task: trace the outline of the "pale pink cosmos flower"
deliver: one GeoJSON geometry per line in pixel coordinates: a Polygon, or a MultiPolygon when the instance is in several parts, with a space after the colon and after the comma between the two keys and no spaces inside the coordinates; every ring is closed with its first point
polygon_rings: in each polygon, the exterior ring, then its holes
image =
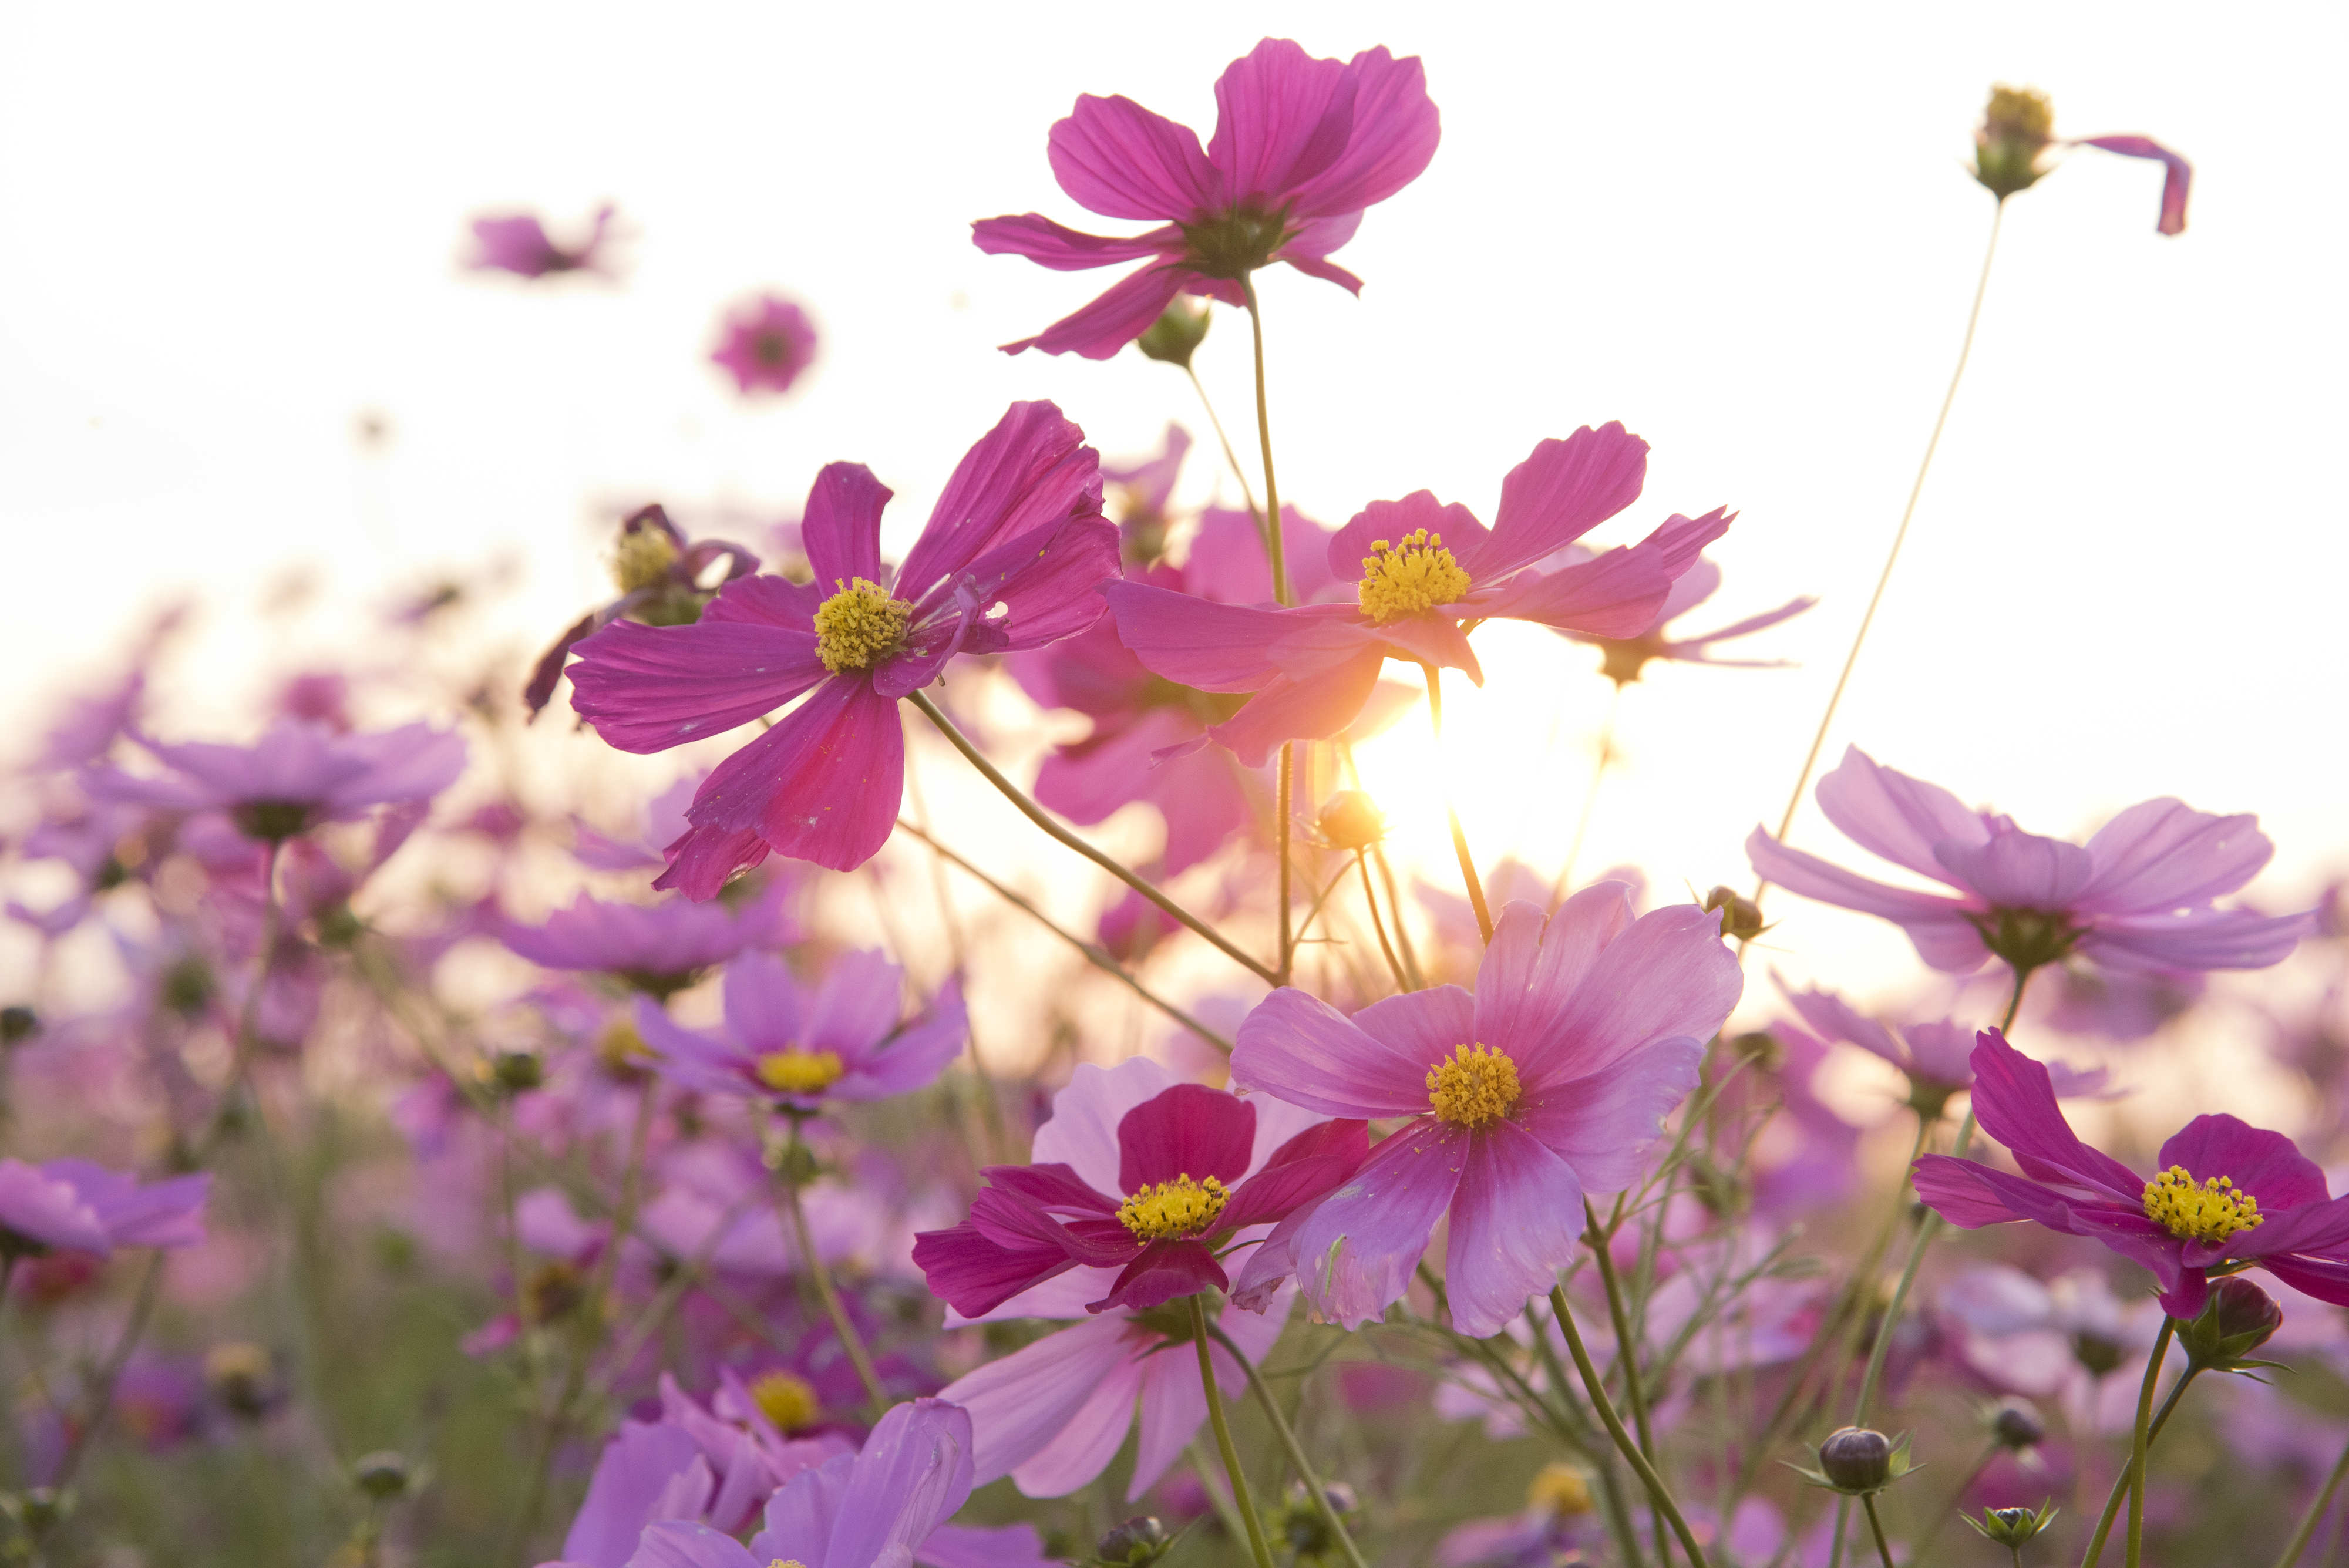
{"type": "Polygon", "coordinates": [[[326,822],[352,819],[376,806],[425,803],[455,782],[466,762],[466,746],[460,735],[419,722],[385,732],[347,734],[295,719],[279,719],[251,747],[196,742],[148,747],[167,771],[160,778],[107,766],[84,775],[84,789],[93,799],[189,811],[221,811],[249,839],[278,842],[326,822]]]}
{"type": "Polygon", "coordinates": [[[1324,1199],[1282,1222],[1234,1285],[1243,1304],[1294,1270],[1308,1299],[1322,1315],[1352,1327],[1376,1317],[1402,1294],[1439,1220],[1450,1220],[1444,1279],[1455,1325],[1480,1338],[1497,1332],[1572,1259],[1584,1227],[1584,1198],[1629,1187],[1664,1118],[1696,1085],[1705,1041],[1720,1028],[1742,991],[1738,965],[1721,941],[1719,914],[1688,904],[1634,918],[1626,888],[1604,883],[1577,894],[1548,919],[1530,903],[1506,905],[1478,972],[1475,994],[1449,985],[1385,999],[1348,1018],[1302,991],[1278,990],[1242,1023],[1231,1067],[1236,1085],[1332,1117],[1414,1118],[1374,1147],[1360,1171],[1324,1199]]]}
{"type": "Polygon", "coordinates": [[[577,244],[563,245],[550,238],[541,219],[533,213],[508,213],[474,219],[471,225],[477,249],[467,264],[472,270],[506,272],[530,280],[576,271],[591,271],[609,275],[609,267],[602,253],[616,209],[607,202],[594,215],[586,237],[577,244]]]}
{"type": "Polygon", "coordinates": [[[60,1158],[36,1167],[15,1158],[0,1159],[0,1255],[10,1259],[56,1251],[79,1251],[108,1258],[117,1247],[179,1248],[201,1244],[205,1238],[202,1212],[212,1178],[206,1172],[142,1185],[136,1178],[78,1158],[60,1158]]]}

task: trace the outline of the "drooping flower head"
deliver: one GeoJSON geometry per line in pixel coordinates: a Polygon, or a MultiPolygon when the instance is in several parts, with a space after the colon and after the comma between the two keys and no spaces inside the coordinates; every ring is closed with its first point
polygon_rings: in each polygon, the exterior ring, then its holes
{"type": "Polygon", "coordinates": [[[1278,990],[1242,1023],[1231,1065],[1235,1084],[1329,1116],[1413,1118],[1378,1145],[1359,1171],[1327,1198],[1280,1225],[1241,1275],[1234,1296],[1244,1304],[1293,1269],[1308,1299],[1324,1316],[1352,1327],[1376,1317],[1402,1294],[1440,1218],[1450,1217],[1445,1280],[1453,1316],[1461,1332],[1484,1338],[1500,1331],[1570,1260],[1584,1226],[1584,1199],[1630,1185],[1664,1117],[1695,1085],[1705,1041],[1720,1028],[1741,992],[1739,969],[1720,939],[1719,915],[1690,904],[1633,917],[1627,888],[1609,882],[1578,892],[1551,918],[1526,902],[1506,906],[1479,970],[1475,994],[1448,985],[1385,999],[1349,1017],[1296,989],[1278,990]]]}
{"type": "Polygon", "coordinates": [[[904,752],[896,701],[937,679],[955,656],[1034,648],[1091,627],[1103,612],[1097,587],[1118,573],[1116,530],[1102,516],[1097,456],[1051,403],[1018,403],[966,455],[946,485],[921,538],[894,574],[880,563],[878,529],[890,493],[862,464],[832,463],[816,478],[801,530],[815,581],[802,585],[763,574],[730,582],[694,625],[656,628],[617,620],[577,646],[573,705],[611,745],[643,754],[721,733],[800,698],[798,706],[715,768],[698,791],[657,888],[680,888],[696,899],[712,898],[730,875],[778,853],[842,870],[863,865],[889,836],[901,800],[904,752]]]}
{"type": "Polygon", "coordinates": [[[385,732],[349,734],[295,720],[279,719],[250,747],[207,742],[150,746],[167,772],[158,778],[109,766],[86,775],[83,785],[93,799],[191,811],[221,811],[249,840],[280,842],[325,823],[352,819],[378,805],[413,805],[428,801],[453,783],[466,763],[465,742],[455,733],[418,722],[385,732]]]}
{"type": "Polygon", "coordinates": [[[1268,38],[1227,68],[1216,86],[1218,128],[1204,152],[1195,132],[1123,98],[1083,97],[1050,131],[1048,153],[1057,180],[1072,200],[1103,216],[1162,224],[1136,236],[1115,238],[1081,234],[1034,213],[975,223],[974,242],[988,254],[1020,254],[1056,271],[1083,270],[1147,258],[1149,264],[1039,336],[1003,347],[1107,358],[1147,330],[1179,294],[1204,295],[1237,306],[1247,302],[1238,280],[1278,261],[1359,294],[1361,280],[1326,258],[1354,235],[1366,208],[1396,193],[1426,169],[1441,129],[1417,57],[1396,60],[1381,47],[1344,61],[1312,58],[1292,40],[1268,38]]]}
{"type": "Polygon", "coordinates": [[[2279,962],[2311,926],[2308,914],[2270,917],[2213,902],[2247,883],[2272,856],[2272,846],[2249,814],[2220,818],[2166,796],[2122,811],[2082,846],[2026,833],[2008,816],[1967,808],[1950,791],[1879,765],[1855,746],[1816,786],[1816,799],[1829,821],[1866,849],[1954,889],[1947,895],[1880,884],[1780,843],[1758,826],[1745,845],[1754,868],[1766,880],[1806,897],[1883,917],[1903,927],[1926,963],[1949,973],[1970,973],[1994,954],[2020,971],[2078,954],[2116,969],[2252,969],[2279,962]]]}
{"type": "Polygon", "coordinates": [[[2209,1278],[2257,1264],[2303,1293],[2337,1304],[2349,1304],[2349,1199],[2330,1199],[2323,1172],[2282,1134],[2254,1128],[2227,1114],[2199,1116],[2163,1145],[2150,1180],[2082,1142],[2062,1116],[2047,1068],[1991,1030],[1981,1033],[1972,1054],[1974,1112],[1982,1131],[2006,1147],[2022,1172],[2016,1176],[1971,1159],[1929,1154],[1917,1162],[1913,1178],[1920,1198],[1951,1223],[1967,1229],[2025,1219],[2064,1233],[2089,1238],[2153,1272],[2160,1285],[2162,1309],[2174,1318],[2193,1318],[2203,1307],[2209,1278]]]}
{"type": "Polygon", "coordinates": [[[609,273],[602,250],[616,209],[607,202],[596,211],[585,239],[574,245],[561,245],[549,237],[540,218],[533,213],[513,213],[477,218],[471,224],[477,249],[467,264],[474,270],[496,270],[532,279],[583,270],[609,273]]]}
{"type": "Polygon", "coordinates": [[[734,958],[724,972],[724,1023],[713,1033],[692,1031],[675,1024],[649,998],[638,1001],[636,1028],[653,1054],[647,1064],[684,1089],[755,1100],[799,1112],[814,1111],[828,1100],[867,1101],[911,1091],[933,1081],[960,1051],[968,1031],[958,981],[950,981],[927,1016],[901,1020],[902,971],[877,951],[855,951],[833,960],[820,988],[800,986],[781,959],[757,951],[734,958]]]}
{"type": "Polygon", "coordinates": [[[1173,1082],[1108,1120],[1134,1083],[1165,1082],[1164,1070],[1138,1059],[1118,1068],[1124,1079],[1086,1065],[1055,1100],[1055,1116],[1038,1134],[1030,1167],[992,1167],[967,1220],[950,1230],[917,1235],[914,1254],[933,1292],[965,1317],[982,1317],[1020,1293],[1081,1267],[1106,1272],[1101,1296],[1083,1304],[1093,1314],[1121,1307],[1140,1313],[1203,1290],[1230,1287],[1218,1256],[1251,1228],[1274,1223],[1350,1175],[1367,1147],[1363,1124],[1353,1120],[1319,1122],[1286,1113],[1260,1123],[1257,1106],[1225,1091],[1173,1082]]]}
{"type": "Polygon", "coordinates": [[[781,394],[813,363],[817,343],[814,327],[804,311],[796,304],[771,293],[763,293],[730,308],[721,324],[719,344],[710,359],[731,374],[744,396],[781,394]]]}
{"type": "Polygon", "coordinates": [[[1329,541],[1328,567],[1334,580],[1353,583],[1352,603],[1293,607],[1216,604],[1161,586],[1132,581],[1112,585],[1108,597],[1121,639],[1152,672],[1205,691],[1255,694],[1231,717],[1208,732],[1253,766],[1286,740],[1330,738],[1356,720],[1387,659],[1462,670],[1481,685],[1482,672],[1466,633],[1485,619],[1516,618],[1603,637],[1635,637],[1652,626],[1675,581],[1731,524],[1725,509],[1697,519],[1674,516],[1637,545],[1550,571],[1534,566],[1630,504],[1643,486],[1648,445],[1618,422],[1543,442],[1504,480],[1495,524],[1488,530],[1464,505],[1442,504],[1427,491],[1367,507],[1329,541]]]}
{"type": "Polygon", "coordinates": [[[0,1255],[12,1259],[55,1251],[81,1251],[105,1259],[118,1247],[178,1248],[200,1244],[206,1239],[202,1213],[212,1179],[206,1172],[142,1185],[134,1178],[81,1159],[61,1158],[36,1167],[14,1158],[0,1159],[0,1255]]]}
{"type": "MultiPolygon", "coordinates": [[[[2001,86],[1993,88],[1982,123],[1976,132],[1976,180],[2002,201],[2033,185],[2052,170],[2044,161],[2048,149],[2055,144],[2052,104],[2045,93],[2001,86]]],[[[2192,171],[2188,160],[2148,137],[2137,134],[2116,134],[2069,140],[2064,146],[2091,146],[2125,156],[2158,161],[2164,165],[2165,175],[2157,232],[2170,237],[2183,233],[2192,171]]]]}
{"type": "MultiPolygon", "coordinates": [[[[1640,680],[1642,669],[1651,660],[1734,668],[1783,668],[1785,660],[1732,659],[1714,658],[1712,644],[1751,635],[1801,614],[1816,604],[1816,597],[1802,595],[1778,607],[1704,634],[1674,634],[1667,629],[1669,623],[1712,597],[1722,583],[1721,567],[1701,557],[1676,581],[1648,629],[1630,638],[1608,638],[1560,628],[1559,635],[1599,648],[1603,655],[1602,672],[1619,686],[1640,680]]],[[[1575,545],[1568,558],[1587,558],[1591,552],[1575,545]]]]}

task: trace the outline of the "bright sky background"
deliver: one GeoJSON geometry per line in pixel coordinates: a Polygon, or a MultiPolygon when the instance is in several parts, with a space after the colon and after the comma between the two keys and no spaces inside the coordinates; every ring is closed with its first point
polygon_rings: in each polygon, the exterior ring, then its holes
{"type": "MultiPolygon", "coordinates": [[[[1268,31],[1335,56],[1380,43],[1423,57],[1445,129],[1434,164],[1336,258],[1369,280],[1361,300],[1282,268],[1264,283],[1283,495],[1329,522],[1423,485],[1489,516],[1502,474],[1541,438],[1617,417],[1654,443],[1647,496],[1601,538],[1627,541],[1672,512],[1736,506],[1723,594],[1686,625],[1719,624],[1810,591],[1822,607],[1747,646],[1792,671],[1667,670],[1628,693],[1614,774],[1580,864],[1640,861],[1662,888],[1748,879],[1739,841],[1781,805],[1884,553],[1954,356],[1993,204],[1961,169],[1993,80],[2052,91],[2061,134],[2146,131],[2190,155],[2199,171],[2185,237],[2154,234],[2159,167],[2085,151],[2012,206],[1975,356],[1902,564],[1833,738],[2059,833],[2155,794],[2261,815],[2280,851],[2263,891],[2282,902],[2349,863],[2340,608],[2349,555],[2340,489],[2344,318],[2337,109],[2349,15],[2337,5],[1553,6],[491,6],[416,3],[388,11],[299,5],[6,6],[0,31],[0,491],[16,589],[0,625],[0,716],[21,732],[62,682],[99,680],[146,607],[191,592],[207,606],[179,720],[231,724],[269,673],[350,640],[360,607],[446,570],[511,557],[521,574],[496,621],[520,651],[600,597],[610,508],[645,498],[787,513],[824,461],[862,459],[899,492],[891,535],[901,549],[957,455],[1017,398],[1054,398],[1115,458],[1139,453],[1197,409],[1179,374],[1129,355],[1105,364],[997,354],[1117,275],[1055,274],[971,248],[970,219],[1032,209],[1103,231],[1052,184],[1043,139],[1079,92],[1122,93],[1209,133],[1216,74],[1268,31]],[[468,216],[522,206],[572,223],[608,198],[633,229],[625,285],[532,288],[459,269],[468,216]],[[803,300],[823,328],[822,363],[784,402],[747,409],[705,359],[721,307],[762,286],[803,300]],[[297,564],[325,585],[307,618],[258,621],[253,607],[297,564]],[[390,421],[379,450],[354,439],[367,410],[390,421]]],[[[1487,629],[1488,691],[1457,696],[1465,814],[1480,849],[1559,854],[1580,804],[1607,691],[1584,649],[1487,629]]],[[[1784,898],[1788,965],[1867,988],[1915,976],[1904,942],[1873,923],[1784,898]]],[[[1199,367],[1235,431],[1249,417],[1245,319],[1220,312],[1199,367]]],[[[1414,856],[1444,864],[1424,775],[1371,759],[1414,856]]],[[[1806,812],[1796,842],[1841,852],[1833,830],[1806,812]]]]}

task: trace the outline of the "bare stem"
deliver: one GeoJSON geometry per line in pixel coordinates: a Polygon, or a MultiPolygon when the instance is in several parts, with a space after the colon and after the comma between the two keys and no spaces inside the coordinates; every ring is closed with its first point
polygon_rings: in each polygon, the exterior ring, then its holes
{"type": "Polygon", "coordinates": [[[1239,279],[1250,316],[1254,357],[1256,400],[1261,458],[1266,487],[1265,516],[1275,600],[1283,607],[1291,603],[1283,536],[1283,528],[1269,426],[1265,354],[1260,306],[1252,276],[1245,275],[1239,279]]]}
{"type": "MultiPolygon", "coordinates": [[[[1455,807],[1451,803],[1448,783],[1445,791],[1447,817],[1455,854],[1483,940],[1489,945],[1493,939],[1495,927],[1477,869],[1455,807]]],[[[1423,661],[1422,668],[1426,679],[1433,738],[1440,753],[1442,745],[1442,707],[1440,670],[1433,665],[1423,661]]]]}
{"type": "Polygon", "coordinates": [[[1184,369],[1196,392],[1223,452],[1227,465],[1239,485],[1244,501],[1269,556],[1271,546],[1263,512],[1257,503],[1252,489],[1203,384],[1191,366],[1186,363],[1184,369]]]}
{"type": "MultiPolygon", "coordinates": [[[[1648,1407],[1639,1365],[1636,1344],[1609,1249],[1613,1231],[1602,1222],[1587,1197],[1585,1242],[1590,1247],[1605,1293],[1618,1347],[1618,1366],[1623,1376],[1627,1402],[1630,1407],[1640,1451],[1652,1464],[1655,1455],[1648,1407]]],[[[1671,1560],[1660,1511],[1657,1521],[1657,1553],[1660,1563],[1669,1563],[1671,1560]]]]}
{"type": "Polygon", "coordinates": [[[1209,1324],[1208,1333],[1241,1367],[1286,1452],[1292,1469],[1353,1568],[1367,1567],[1337,1511],[1330,1505],[1322,1483],[1313,1470],[1294,1431],[1273,1394],[1252,1362],[1218,1325],[1209,1324]]]}
{"type": "Polygon", "coordinates": [[[1293,742],[1283,742],[1278,754],[1276,774],[1276,834],[1278,859],[1278,961],[1275,985],[1288,985],[1293,966],[1296,940],[1292,919],[1292,830],[1294,776],[1293,742]]]}
{"type": "Polygon", "coordinates": [[[1195,1293],[1187,1297],[1205,1397],[1216,1442],[1233,1493],[1235,1511],[1240,1514],[1257,1568],[1273,1568],[1271,1552],[1230,1433],[1220,1392],[1216,1380],[1209,1345],[1209,1332],[1202,1299],[1195,1293]]]}
{"type": "Polygon", "coordinates": [[[2294,1568],[2331,1503],[2344,1477],[2349,1477],[2349,1448],[2345,1448],[2327,1480],[2302,1517],[2292,1539],[2278,1560],[2276,1568],[2294,1568]]]}
{"type": "Polygon", "coordinates": [[[1051,820],[1050,815],[989,763],[922,691],[909,692],[906,697],[1000,793],[1049,836],[1114,876],[1235,961],[1271,984],[1282,983],[1273,969],[1265,966],[1224,938],[1214,928],[1182,908],[1151,883],[1051,820]]]}
{"type": "Polygon", "coordinates": [[[1878,1513],[1875,1494],[1863,1495],[1861,1501],[1868,1521],[1883,1568],[1897,1568],[1878,1513]]]}
{"type": "Polygon", "coordinates": [[[791,1119],[789,1139],[776,1173],[778,1185],[783,1196],[802,1266],[867,1397],[869,1419],[877,1422],[888,1408],[890,1402],[873,1362],[817,1250],[804,1211],[797,1172],[803,1148],[797,1116],[791,1119]]]}
{"type": "Polygon", "coordinates": [[[1379,909],[1364,852],[1359,849],[1356,853],[1357,865],[1360,871],[1367,907],[1383,955],[1399,991],[1407,992],[1413,989],[1388,938],[1379,909]]]}
{"type": "Polygon", "coordinates": [[[88,1447],[109,1414],[121,1374],[146,1329],[160,1294],[167,1255],[160,1251],[151,1253],[137,1291],[129,1317],[102,1367],[83,1415],[72,1434],[49,1483],[60,1492],[68,1485],[88,1447]]]}
{"type": "Polygon", "coordinates": [[[1621,1422],[1578,1330],[1561,1286],[1553,1285],[1549,1293],[1552,1309],[1591,1403],[1625,1460],[1645,1486],[1656,1509],[1663,1513],[1694,1568],[1708,1568],[1708,1559],[1661,1479],[1621,1422]]]}
{"type": "MultiPolygon", "coordinates": [[[[2128,1470],[2125,1467],[2112,1487],[2084,1560],[2084,1568],[2094,1568],[2118,1516],[2121,1506],[2132,1490],[2128,1470]]],[[[2188,1370],[2174,1385],[2152,1421],[2147,1434],[2147,1449],[2157,1441],[2186,1391],[2199,1372],[2189,1364],[2188,1370]]]]}

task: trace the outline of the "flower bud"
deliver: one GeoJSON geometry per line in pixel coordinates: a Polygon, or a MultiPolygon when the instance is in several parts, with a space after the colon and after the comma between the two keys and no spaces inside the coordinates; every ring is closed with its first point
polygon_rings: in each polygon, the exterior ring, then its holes
{"type": "Polygon", "coordinates": [[[1853,1495],[1869,1494],[1883,1490],[1893,1478],[1893,1443],[1882,1433],[1870,1428],[1845,1428],[1831,1434],[1817,1449],[1820,1470],[1833,1489],[1853,1495]]]}
{"type": "Polygon", "coordinates": [[[32,1007],[22,1005],[12,1005],[0,1010],[0,1046],[12,1046],[29,1039],[40,1030],[39,1017],[32,1007]]]}
{"type": "Polygon", "coordinates": [[[354,1484],[364,1494],[372,1499],[388,1500],[401,1495],[409,1487],[409,1474],[406,1459],[399,1452],[386,1449],[363,1455],[354,1463],[352,1474],[354,1484]]]}
{"type": "Polygon", "coordinates": [[[536,1053],[525,1049],[498,1051],[487,1065],[490,1080],[496,1088],[508,1095],[517,1094],[540,1087],[543,1080],[543,1064],[536,1053]]]}
{"type": "Polygon", "coordinates": [[[2016,89],[2002,86],[1993,88],[1982,126],[1976,130],[1977,160],[1975,178],[2001,200],[2030,187],[2045,172],[2038,161],[2052,140],[2052,106],[2046,95],[2029,88],[2016,89]]]}
{"type": "Polygon", "coordinates": [[[2282,1324],[2282,1307],[2258,1285],[2238,1275],[2211,1281],[2204,1308],[2194,1319],[2178,1323],[2177,1336],[2192,1366],[2199,1370],[2235,1371],[2262,1364],[2243,1360],[2268,1340],[2282,1324]]]}
{"type": "Polygon", "coordinates": [[[1756,903],[1737,894],[1727,886],[1716,886],[1706,895],[1703,908],[1723,912],[1722,934],[1724,938],[1743,941],[1751,940],[1767,929],[1756,903]]]}
{"type": "Polygon", "coordinates": [[[1111,1568],[1140,1568],[1155,1563],[1171,1550],[1174,1542],[1158,1518],[1143,1516],[1127,1520],[1101,1536],[1095,1546],[1096,1562],[1111,1568]]]}
{"type": "Polygon", "coordinates": [[[1146,358],[1188,369],[1194,353],[1208,331],[1211,310],[1204,302],[1195,310],[1179,296],[1136,340],[1135,345],[1146,358]]]}
{"type": "Polygon", "coordinates": [[[2106,1334],[2091,1329],[2079,1329],[2072,1334],[2072,1348],[2075,1360],[2094,1376],[2102,1377],[2116,1370],[2125,1355],[2125,1347],[2117,1341],[2106,1334]]]}
{"type": "Polygon", "coordinates": [[[213,1345],[203,1357],[202,1371],[207,1388],[233,1413],[251,1421],[267,1414],[277,1401],[278,1394],[274,1358],[267,1349],[252,1342],[230,1341],[213,1345]]]}
{"type": "Polygon", "coordinates": [[[1366,849],[1384,838],[1386,828],[1383,815],[1370,795],[1358,790],[1341,790],[1332,794],[1321,810],[1316,825],[1318,836],[1330,847],[1348,852],[1366,849]]]}
{"type": "Polygon", "coordinates": [[[2017,1451],[2038,1446],[2045,1439],[2045,1427],[2032,1407],[2022,1400],[2006,1400],[1996,1407],[1991,1415],[1988,1425],[1992,1435],[2007,1449],[2017,1451]]]}
{"type": "Polygon", "coordinates": [[[2059,1511],[2050,1501],[2037,1510],[2017,1507],[1985,1509],[1982,1518],[1978,1521],[1969,1515],[1961,1515],[1971,1527],[1989,1540],[2015,1552],[2044,1531],[2059,1511]]]}

